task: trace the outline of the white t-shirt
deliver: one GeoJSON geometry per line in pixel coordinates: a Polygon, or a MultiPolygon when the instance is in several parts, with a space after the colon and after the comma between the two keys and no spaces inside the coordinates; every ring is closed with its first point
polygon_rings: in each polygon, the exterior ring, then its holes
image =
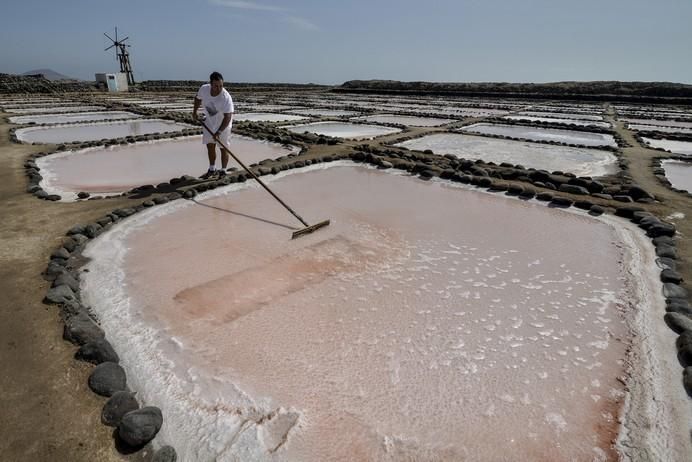
{"type": "MultiPolygon", "coordinates": [[[[205,110],[207,117],[205,121],[206,125],[215,133],[221,125],[225,113],[234,113],[234,107],[231,95],[224,87],[217,96],[211,96],[211,84],[203,84],[197,92],[196,98],[202,101],[201,105],[205,110]]],[[[230,136],[231,124],[225,131],[230,136]]],[[[212,137],[204,130],[205,139],[212,137]]]]}

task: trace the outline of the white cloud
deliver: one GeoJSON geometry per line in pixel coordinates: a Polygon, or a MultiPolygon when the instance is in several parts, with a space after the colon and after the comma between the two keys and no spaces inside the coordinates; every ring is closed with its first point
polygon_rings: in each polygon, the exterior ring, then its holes
{"type": "Polygon", "coordinates": [[[312,31],[320,30],[318,29],[320,28],[308,20],[300,17],[292,16],[288,15],[283,18],[283,21],[290,24],[302,29],[312,31]]]}
{"type": "Polygon", "coordinates": [[[286,8],[269,5],[261,4],[252,1],[236,0],[209,0],[210,3],[219,6],[237,9],[261,11],[271,12],[280,15],[280,20],[297,28],[308,31],[313,31],[320,30],[319,27],[307,19],[289,14],[286,8]]]}
{"type": "Polygon", "coordinates": [[[210,0],[212,4],[233,8],[251,10],[267,11],[280,12],[285,11],[285,8],[278,7],[269,5],[264,5],[253,2],[247,1],[225,0],[210,0]]]}

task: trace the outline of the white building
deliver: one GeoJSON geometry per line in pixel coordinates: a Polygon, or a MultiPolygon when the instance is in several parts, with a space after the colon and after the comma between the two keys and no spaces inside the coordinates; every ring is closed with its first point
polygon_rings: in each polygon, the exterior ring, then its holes
{"type": "Polygon", "coordinates": [[[128,92],[128,82],[126,73],[118,72],[120,73],[96,73],[95,77],[97,85],[101,84],[110,92],[128,92]]]}

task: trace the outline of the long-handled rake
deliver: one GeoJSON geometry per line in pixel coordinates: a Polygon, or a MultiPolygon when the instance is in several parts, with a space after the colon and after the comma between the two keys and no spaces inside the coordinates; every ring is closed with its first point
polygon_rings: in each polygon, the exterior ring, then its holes
{"type": "Polygon", "coordinates": [[[330,224],[330,220],[325,220],[315,224],[310,225],[299,215],[272,191],[264,182],[230,151],[207,126],[204,121],[201,121],[202,126],[211,134],[215,141],[231,155],[235,161],[239,163],[246,172],[253,178],[268,192],[285,208],[303,224],[304,228],[297,230],[292,233],[292,239],[315,231],[330,224]]]}

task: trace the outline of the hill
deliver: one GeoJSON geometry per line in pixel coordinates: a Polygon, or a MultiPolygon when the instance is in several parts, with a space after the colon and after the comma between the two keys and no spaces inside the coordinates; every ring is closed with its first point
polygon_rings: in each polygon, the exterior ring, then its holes
{"type": "Polygon", "coordinates": [[[69,80],[73,81],[80,80],[59,73],[50,69],[38,69],[34,70],[28,71],[20,75],[25,76],[42,74],[47,80],[52,81],[65,80],[69,80]]]}

